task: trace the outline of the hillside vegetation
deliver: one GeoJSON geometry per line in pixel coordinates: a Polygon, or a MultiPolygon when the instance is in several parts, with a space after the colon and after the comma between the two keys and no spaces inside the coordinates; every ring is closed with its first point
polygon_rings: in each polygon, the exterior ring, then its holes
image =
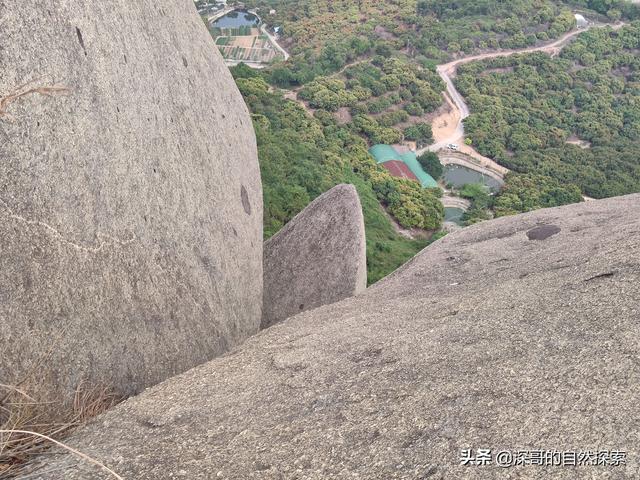
{"type": "Polygon", "coordinates": [[[310,107],[322,111],[319,115],[335,112],[342,108],[348,112],[348,118],[342,118],[342,123],[350,123],[351,129],[367,138],[371,144],[385,143],[390,144],[398,143],[404,139],[414,141],[419,145],[427,145],[433,141],[431,126],[424,117],[440,106],[442,99],[440,92],[445,88],[439,76],[432,70],[421,68],[397,58],[386,59],[381,56],[376,56],[370,61],[364,61],[348,67],[339,75],[318,77],[301,89],[298,98],[307,102],[310,107]]]}
{"type": "MultiPolygon", "coordinates": [[[[638,7],[621,0],[455,0],[397,0],[390,2],[339,0],[248,0],[244,5],[258,7],[265,23],[280,27],[281,42],[293,56],[257,73],[241,65],[232,70],[253,116],[257,133],[265,196],[265,237],[271,236],[314,198],[340,181],[356,184],[362,200],[367,228],[369,281],[374,282],[404,262],[426,244],[426,240],[410,240],[398,233],[389,215],[403,228],[417,228],[436,233],[442,225],[443,213],[438,190],[424,191],[411,182],[393,178],[366,153],[371,144],[413,141],[419,147],[432,143],[431,122],[442,105],[444,86],[434,67],[451,59],[487,51],[540,45],[575,28],[577,10],[600,22],[639,18],[638,7]]],[[[457,83],[473,112],[465,125],[469,140],[478,151],[513,170],[501,192],[494,197],[473,186],[459,192],[473,204],[463,220],[468,224],[499,216],[581,201],[583,194],[598,198],[639,190],[637,124],[637,24],[616,32],[596,29],[583,34],[557,58],[537,54],[472,63],[460,67],[457,83]]]]}
{"type": "Polygon", "coordinates": [[[513,48],[528,46],[557,37],[573,28],[575,21],[570,8],[562,2],[547,0],[513,0],[509,1],[489,0],[464,0],[452,1],[430,0],[381,2],[369,0],[358,1],[348,0],[329,1],[323,0],[306,0],[293,2],[289,0],[253,0],[245,3],[268,12],[273,8],[277,12],[264,18],[269,24],[281,26],[294,59],[287,68],[298,83],[304,83],[316,76],[334,71],[370,50],[384,55],[396,51],[417,58],[419,62],[441,62],[460,52],[470,53],[478,49],[513,48]]]}
{"type": "MultiPolygon", "coordinates": [[[[473,112],[464,125],[477,150],[516,172],[549,177],[564,185],[575,185],[587,196],[602,198],[640,191],[640,21],[619,30],[593,29],[584,33],[563,50],[559,58],[536,54],[478,62],[460,67],[457,85],[473,112]]],[[[510,208],[504,199],[502,207],[509,212],[510,208]]]]}
{"type": "Polygon", "coordinates": [[[241,65],[231,69],[239,88],[251,110],[257,138],[264,193],[264,210],[265,238],[269,238],[316,197],[336,184],[350,183],[356,186],[362,202],[367,239],[368,280],[371,284],[394,270],[427,244],[427,240],[410,240],[396,232],[384,208],[405,228],[419,228],[433,232],[438,230],[444,217],[439,190],[424,190],[416,182],[394,178],[368,155],[366,142],[346,127],[340,126],[332,117],[322,116],[323,120],[309,116],[298,103],[283,98],[282,93],[270,91],[269,86],[257,71],[241,65]]]}

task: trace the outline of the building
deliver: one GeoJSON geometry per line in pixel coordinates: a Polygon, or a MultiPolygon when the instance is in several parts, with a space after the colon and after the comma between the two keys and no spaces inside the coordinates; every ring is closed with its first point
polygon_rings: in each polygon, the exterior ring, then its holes
{"type": "Polygon", "coordinates": [[[389,171],[391,175],[401,178],[408,178],[419,182],[423,188],[438,188],[438,184],[433,177],[426,173],[418,161],[415,152],[399,146],[392,146],[383,144],[379,144],[369,148],[369,153],[373,156],[375,160],[389,171]]]}
{"type": "Polygon", "coordinates": [[[575,18],[577,23],[577,27],[580,28],[584,28],[588,27],[589,23],[588,21],[583,15],[579,14],[575,14],[575,18]]]}

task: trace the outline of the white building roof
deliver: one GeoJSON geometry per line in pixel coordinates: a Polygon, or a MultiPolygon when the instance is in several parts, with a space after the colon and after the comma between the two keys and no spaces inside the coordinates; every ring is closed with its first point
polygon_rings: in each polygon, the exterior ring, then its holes
{"type": "Polygon", "coordinates": [[[575,17],[577,22],[577,26],[580,28],[588,26],[589,23],[583,15],[579,14],[575,14],[575,17]]]}

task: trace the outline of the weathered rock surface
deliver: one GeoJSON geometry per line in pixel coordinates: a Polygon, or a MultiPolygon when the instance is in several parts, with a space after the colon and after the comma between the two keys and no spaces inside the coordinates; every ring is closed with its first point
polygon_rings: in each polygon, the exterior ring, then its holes
{"type": "MultiPolygon", "coordinates": [[[[100,460],[126,478],[328,479],[333,478],[397,479],[584,478],[637,479],[640,469],[637,433],[640,429],[640,376],[638,328],[640,310],[640,194],[499,219],[458,231],[430,246],[400,270],[356,297],[297,315],[253,337],[235,351],[152,388],[106,413],[71,439],[70,444],[100,460]],[[465,467],[458,465],[462,448],[505,450],[627,450],[627,465],[616,467],[465,467]]],[[[41,478],[54,479],[108,478],[65,454],[46,465],[41,478]]]]}
{"type": "Polygon", "coordinates": [[[356,189],[351,185],[338,185],[316,199],[291,221],[277,234],[264,244],[263,264],[264,268],[264,291],[262,329],[268,327],[297,313],[341,300],[364,291],[367,283],[365,230],[361,206],[356,189]]]}
{"type": "Polygon", "coordinates": [[[0,384],[16,384],[37,366],[38,380],[51,388],[49,399],[67,398],[81,381],[108,387],[127,396],[228,350],[259,329],[262,297],[262,196],[255,139],[248,111],[191,0],[73,2],[55,0],[42,5],[17,1],[0,1],[0,97],[5,97],[0,123],[0,384]]]}

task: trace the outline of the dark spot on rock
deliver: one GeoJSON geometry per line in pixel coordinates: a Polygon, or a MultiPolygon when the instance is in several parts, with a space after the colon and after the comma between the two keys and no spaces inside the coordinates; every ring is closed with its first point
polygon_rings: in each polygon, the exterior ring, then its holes
{"type": "Polygon", "coordinates": [[[251,205],[249,201],[248,193],[246,189],[243,184],[243,186],[241,186],[241,199],[244,210],[247,215],[251,215],[251,205]]]}
{"type": "Polygon", "coordinates": [[[446,260],[449,261],[454,261],[455,259],[455,257],[453,256],[449,256],[451,257],[447,257],[446,260]]]}
{"type": "Polygon", "coordinates": [[[117,112],[120,113],[120,111],[119,107],[116,107],[117,112]]]}
{"type": "Polygon", "coordinates": [[[608,273],[604,273],[596,275],[585,280],[583,281],[588,282],[593,281],[598,279],[609,278],[614,276],[617,272],[606,272],[608,273]]]}
{"type": "Polygon", "coordinates": [[[157,173],[157,172],[156,168],[153,168],[153,172],[156,173],[157,173]]]}
{"type": "Polygon", "coordinates": [[[373,347],[368,349],[363,352],[367,357],[373,358],[377,357],[381,355],[383,351],[382,348],[378,347],[373,347]]]}
{"type": "Polygon", "coordinates": [[[182,57],[184,67],[188,67],[188,62],[186,58],[184,57],[182,57]]]}
{"type": "Polygon", "coordinates": [[[238,234],[236,230],[233,226],[232,229],[234,236],[236,236],[237,238],[238,234]]]}
{"type": "Polygon", "coordinates": [[[222,114],[222,117],[223,119],[226,118],[225,114],[222,114]]]}
{"type": "Polygon", "coordinates": [[[303,310],[304,308],[304,304],[300,304],[299,306],[299,310],[303,310]]]}
{"type": "Polygon", "coordinates": [[[126,65],[128,62],[127,56],[128,55],[124,54],[124,61],[126,65]]]}
{"type": "Polygon", "coordinates": [[[151,429],[155,429],[159,427],[161,425],[158,425],[155,423],[149,420],[145,419],[139,419],[138,422],[141,426],[151,429]]]}
{"type": "Polygon", "coordinates": [[[438,470],[436,466],[431,466],[427,468],[422,478],[427,478],[431,477],[436,474],[438,470]]]}
{"type": "Polygon", "coordinates": [[[33,284],[32,279],[29,273],[24,273],[23,276],[23,287],[25,291],[27,291],[31,290],[33,284]]]}
{"type": "Polygon", "coordinates": [[[546,239],[557,234],[561,231],[561,228],[555,225],[541,225],[532,229],[527,232],[527,237],[531,240],[537,240],[541,241],[546,239]]]}
{"type": "Polygon", "coordinates": [[[77,26],[76,28],[76,32],[79,43],[82,48],[84,52],[85,56],[87,56],[87,52],[85,46],[85,45],[82,34],[79,28],[77,26]]]}
{"type": "MultiPolygon", "coordinates": [[[[201,256],[200,259],[201,263],[205,270],[212,279],[219,277],[219,273],[211,257],[207,256],[201,256]]],[[[231,326],[234,331],[237,330],[237,326],[235,324],[231,326]]]]}
{"type": "Polygon", "coordinates": [[[271,465],[270,465],[257,461],[254,466],[256,471],[263,471],[271,469],[271,465]]]}
{"type": "Polygon", "coordinates": [[[508,262],[510,260],[506,258],[502,258],[489,262],[491,264],[495,264],[504,262],[508,262]]]}

